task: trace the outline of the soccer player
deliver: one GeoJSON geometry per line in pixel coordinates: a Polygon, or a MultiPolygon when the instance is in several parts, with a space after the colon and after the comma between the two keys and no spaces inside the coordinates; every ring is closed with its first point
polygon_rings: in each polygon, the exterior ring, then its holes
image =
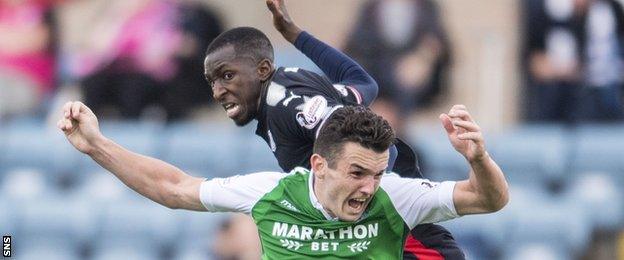
{"type": "MultiPolygon", "coordinates": [[[[314,141],[324,121],[336,109],[344,105],[370,105],[376,97],[378,88],[376,82],[355,62],[345,55],[320,41],[300,29],[289,16],[283,0],[266,0],[267,5],[273,16],[274,26],[285,38],[320,67],[329,78],[298,68],[274,68],[273,59],[273,48],[268,38],[260,31],[250,27],[235,28],[220,35],[208,46],[205,62],[205,75],[212,88],[214,99],[223,106],[228,116],[238,125],[244,125],[256,119],[258,123],[256,133],[266,141],[284,171],[288,172],[298,166],[308,167],[314,141]]],[[[405,259],[423,258],[434,259],[464,259],[463,254],[448,231],[441,226],[430,224],[415,227],[406,242],[405,259]]],[[[397,145],[390,148],[390,161],[387,168],[405,177],[422,177],[417,166],[414,153],[404,142],[397,140],[397,145]]]]}
{"type": "Polygon", "coordinates": [[[438,183],[422,179],[402,178],[393,173],[385,174],[389,159],[389,147],[395,141],[394,131],[384,119],[361,106],[349,106],[336,109],[319,131],[310,160],[311,170],[299,167],[287,174],[278,172],[265,172],[208,180],[187,175],[176,167],[159,160],[130,152],[107,138],[100,133],[96,117],[90,109],[80,102],[69,102],[63,107],[64,115],[57,123],[72,145],[111,172],[129,187],[144,196],[169,208],[216,212],[221,211],[241,212],[251,215],[257,225],[262,245],[264,259],[334,258],[355,259],[399,259],[403,253],[403,242],[411,229],[418,224],[442,221],[468,214],[494,212],[504,207],[508,200],[508,189],[503,173],[486,151],[482,134],[464,106],[458,105],[452,107],[448,114],[442,114],[440,118],[453,147],[467,159],[472,169],[467,180],[456,182],[450,181],[438,183]]]}

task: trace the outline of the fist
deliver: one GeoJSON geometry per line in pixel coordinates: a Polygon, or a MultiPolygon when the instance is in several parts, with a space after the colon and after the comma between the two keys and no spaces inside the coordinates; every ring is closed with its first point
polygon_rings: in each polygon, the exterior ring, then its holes
{"type": "Polygon", "coordinates": [[[57,127],[64,133],[70,143],[78,150],[86,154],[90,154],[95,148],[97,141],[103,138],[99,130],[99,126],[97,118],[93,112],[84,104],[78,101],[71,101],[64,104],[62,111],[63,115],[57,123],[57,127]]]}

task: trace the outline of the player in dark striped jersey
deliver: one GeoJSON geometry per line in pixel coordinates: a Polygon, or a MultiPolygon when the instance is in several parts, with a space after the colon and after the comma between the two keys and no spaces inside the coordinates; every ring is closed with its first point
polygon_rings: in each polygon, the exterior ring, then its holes
{"type": "MultiPolygon", "coordinates": [[[[205,75],[211,86],[215,100],[222,105],[228,116],[238,125],[244,125],[255,119],[258,123],[256,133],[265,140],[278,160],[280,167],[287,173],[297,166],[308,167],[314,141],[325,119],[329,117],[335,109],[347,105],[370,105],[376,97],[378,88],[376,83],[359,65],[343,54],[298,28],[291,20],[281,0],[267,0],[267,4],[273,15],[275,27],[284,37],[320,67],[327,77],[298,68],[275,68],[273,62],[273,49],[269,40],[263,33],[253,28],[245,27],[232,29],[217,37],[208,48],[205,63],[205,75]]],[[[448,231],[437,225],[428,224],[415,227],[406,241],[405,259],[464,259],[463,254],[448,231]]],[[[416,158],[409,146],[399,140],[390,150],[390,159],[388,169],[408,177],[422,177],[416,164],[416,158]]]]}

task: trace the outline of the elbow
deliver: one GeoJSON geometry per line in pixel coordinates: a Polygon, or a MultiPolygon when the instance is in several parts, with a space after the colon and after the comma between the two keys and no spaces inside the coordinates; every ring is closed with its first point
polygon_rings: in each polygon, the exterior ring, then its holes
{"type": "Polygon", "coordinates": [[[508,204],[509,200],[509,191],[507,185],[505,185],[504,189],[500,190],[496,195],[490,197],[487,204],[486,209],[491,213],[496,212],[501,210],[508,204]]]}

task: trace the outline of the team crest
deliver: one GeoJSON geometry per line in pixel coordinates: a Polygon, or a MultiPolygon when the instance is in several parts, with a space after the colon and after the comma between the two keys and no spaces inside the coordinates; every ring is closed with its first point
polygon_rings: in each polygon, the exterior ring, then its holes
{"type": "Polygon", "coordinates": [[[322,120],[325,113],[327,109],[327,104],[328,104],[327,100],[323,97],[319,95],[313,97],[304,104],[302,111],[296,114],[296,119],[299,124],[304,127],[308,129],[312,129],[322,120]]]}

